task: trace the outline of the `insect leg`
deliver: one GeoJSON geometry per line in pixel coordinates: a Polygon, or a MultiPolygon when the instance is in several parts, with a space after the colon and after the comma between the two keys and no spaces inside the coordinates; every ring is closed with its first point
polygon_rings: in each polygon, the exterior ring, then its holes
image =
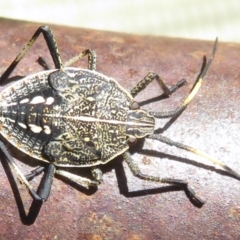
{"type": "Polygon", "coordinates": [[[24,47],[20,53],[19,53],[15,59],[3,74],[0,79],[0,86],[6,80],[15,68],[17,65],[25,55],[34,43],[41,33],[42,33],[44,37],[50,52],[56,68],[59,69],[61,69],[63,64],[62,63],[60,55],[58,51],[58,49],[57,44],[51,31],[49,27],[47,26],[40,26],[28,42],[24,47]]]}
{"type": "Polygon", "coordinates": [[[196,154],[208,160],[216,165],[220,166],[220,167],[228,172],[235,177],[240,180],[240,174],[239,174],[235,171],[229,167],[218,160],[213,158],[207,154],[204,153],[192,147],[173,141],[170,139],[164,136],[156,134],[151,134],[153,135],[150,135],[146,138],[158,140],[171,146],[174,146],[185,150],[196,154]]]}
{"type": "Polygon", "coordinates": [[[32,170],[30,174],[25,175],[25,178],[29,181],[30,181],[43,172],[44,172],[44,174],[42,178],[39,186],[37,192],[40,197],[43,201],[45,201],[47,200],[50,193],[52,183],[55,171],[55,167],[53,164],[49,164],[46,168],[46,166],[40,166],[33,170],[32,170]]]}
{"type": "Polygon", "coordinates": [[[185,79],[180,80],[177,84],[170,88],[168,88],[164,82],[157,73],[150,72],[131,90],[130,94],[134,97],[147,87],[154,79],[156,79],[159,85],[163,91],[164,93],[164,95],[169,96],[179,88],[187,83],[185,79]]]}
{"type": "Polygon", "coordinates": [[[42,201],[46,201],[48,198],[51,190],[51,186],[53,181],[53,179],[55,172],[55,166],[53,164],[49,164],[46,168],[43,176],[37,191],[37,193],[41,199],[42,201]]]}
{"type": "MultiPolygon", "coordinates": [[[[92,70],[96,70],[96,68],[97,56],[95,51],[90,49],[86,49],[88,50],[85,50],[78,55],[72,58],[66,62],[65,61],[64,67],[66,67],[70,66],[83,57],[87,55],[88,55],[88,69],[92,70]]],[[[43,57],[39,57],[37,61],[45,70],[50,70],[51,68],[49,64],[47,62],[43,57]]]]}
{"type": "Polygon", "coordinates": [[[77,61],[83,57],[87,55],[88,57],[88,69],[91,70],[96,70],[97,56],[96,52],[95,51],[90,49],[87,49],[85,50],[78,55],[72,58],[66,62],[65,61],[64,67],[66,67],[70,66],[77,61]]]}
{"type": "Polygon", "coordinates": [[[164,118],[173,117],[177,115],[185,109],[189,103],[190,103],[197,93],[201,86],[205,76],[212,62],[213,61],[217,46],[217,42],[218,40],[216,39],[213,49],[211,58],[210,59],[202,70],[200,74],[191,91],[187,97],[179,107],[174,110],[170,111],[162,112],[148,112],[152,115],[157,118],[164,118]]]}
{"type": "Polygon", "coordinates": [[[16,164],[11,156],[2,142],[0,142],[0,149],[2,157],[6,159],[8,166],[9,164],[10,169],[14,171],[16,174],[18,179],[21,183],[25,185],[33,199],[39,201],[46,201],[50,191],[50,188],[54,172],[54,168],[50,166],[45,173],[41,181],[40,185],[38,189],[38,192],[36,192],[28,181],[25,177],[22,172],[16,164]]]}
{"type": "Polygon", "coordinates": [[[188,184],[188,183],[182,180],[178,179],[167,178],[163,178],[147,175],[142,173],[139,168],[134,162],[129,152],[128,151],[123,154],[124,158],[133,174],[135,176],[141,179],[149,181],[165,183],[172,184],[180,187],[188,193],[190,197],[194,200],[199,204],[203,205],[204,203],[204,202],[201,198],[197,197],[194,191],[188,184]]]}
{"type": "Polygon", "coordinates": [[[36,168],[29,173],[30,174],[25,175],[25,178],[29,181],[33,180],[36,176],[40,175],[45,169],[47,167],[43,166],[40,166],[36,168]]]}
{"type": "Polygon", "coordinates": [[[47,62],[45,59],[46,58],[41,57],[40,56],[37,60],[38,63],[42,66],[44,70],[50,70],[51,68],[51,67],[47,62]]]}
{"type": "Polygon", "coordinates": [[[95,187],[96,187],[102,182],[97,179],[96,180],[92,180],[88,178],[82,177],[78,175],[74,174],[64,170],[56,170],[56,175],[58,175],[68,179],[69,180],[82,186],[88,189],[92,186],[95,187]]]}

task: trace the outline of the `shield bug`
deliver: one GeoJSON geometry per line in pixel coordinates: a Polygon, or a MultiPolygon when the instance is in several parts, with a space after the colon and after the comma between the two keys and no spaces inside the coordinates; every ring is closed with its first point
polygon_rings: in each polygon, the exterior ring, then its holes
{"type": "Polygon", "coordinates": [[[55,174],[60,175],[88,188],[92,186],[97,187],[102,181],[102,174],[100,166],[109,162],[119,155],[123,155],[124,159],[135,176],[144,180],[172,184],[180,187],[188,193],[191,198],[200,204],[204,203],[195,193],[188,183],[180,179],[164,178],[143,174],[133,160],[129,151],[129,143],[133,142],[140,138],[153,139],[192,152],[205,158],[224,169],[239,179],[239,174],[219,161],[196,149],[171,140],[159,134],[154,133],[156,119],[175,117],[184,110],[194,97],[199,89],[215,55],[217,44],[216,39],[210,60],[204,65],[200,74],[188,96],[175,110],[164,112],[149,112],[140,108],[134,97],[148,86],[155,79],[166,96],[170,96],[175,91],[186,83],[183,79],[171,88],[167,87],[158,74],[149,73],[128,93],[117,81],[96,71],[96,53],[92,50],[88,49],[63,64],[53,35],[49,27],[41,26],[34,34],[26,45],[1,77],[0,84],[3,85],[14,69],[31,47],[40,34],[43,34],[55,65],[55,69],[51,69],[41,57],[38,61],[47,69],[23,78],[6,87],[0,94],[0,134],[15,147],[33,158],[40,160],[44,163],[28,174],[24,175],[2,142],[0,142],[1,155],[4,156],[8,165],[26,187],[34,200],[42,203],[48,199],[53,178],[55,174]],[[80,168],[87,167],[92,169],[92,179],[82,177],[63,169],[71,167],[80,168]],[[88,56],[88,69],[73,68],[69,66],[84,56],[88,56]],[[38,190],[34,191],[30,181],[40,173],[44,173],[38,190]]]}

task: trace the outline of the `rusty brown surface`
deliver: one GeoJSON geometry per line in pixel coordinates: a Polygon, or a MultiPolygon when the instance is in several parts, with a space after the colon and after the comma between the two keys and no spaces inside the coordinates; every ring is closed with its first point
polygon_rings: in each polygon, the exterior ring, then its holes
{"type": "MultiPolygon", "coordinates": [[[[134,158],[144,172],[150,174],[187,180],[194,189],[207,203],[201,208],[194,207],[183,191],[160,184],[147,183],[135,178],[120,157],[103,167],[104,181],[96,192],[89,192],[73,186],[60,179],[54,179],[50,198],[43,206],[35,223],[29,226],[23,225],[20,220],[15,201],[4,170],[0,167],[0,239],[132,239],[136,240],[143,239],[239,239],[240,235],[239,225],[240,215],[240,182],[222,171],[214,168],[210,163],[195,155],[157,142],[147,140],[139,155],[135,153],[134,158]],[[127,193],[126,182],[128,183],[129,193],[127,193]]],[[[141,107],[150,110],[169,110],[177,106],[190,90],[200,70],[204,53],[209,57],[212,50],[213,42],[196,41],[192,40],[132,35],[56,26],[51,26],[57,40],[64,62],[87,48],[95,49],[98,55],[98,71],[114,78],[125,88],[129,90],[150,71],[158,72],[168,85],[172,85],[182,78],[186,78],[189,83],[170,97],[141,107]]],[[[240,100],[240,45],[220,42],[216,57],[201,89],[194,100],[184,112],[164,131],[164,135],[172,139],[195,147],[212,155],[240,172],[239,150],[240,116],[239,106],[240,100]]],[[[0,74],[5,70],[40,24],[11,21],[0,19],[0,74]]],[[[42,37],[20,64],[13,75],[25,75],[42,70],[35,61],[40,55],[50,60],[49,54],[42,37]]],[[[152,83],[137,99],[142,101],[162,94],[156,83],[152,83]]],[[[21,188],[21,195],[28,208],[31,200],[25,190],[21,188]]],[[[75,66],[86,67],[86,58],[75,66]]],[[[158,127],[163,127],[167,121],[159,121],[158,127]]],[[[24,155],[20,154],[19,159],[24,159],[24,155]]],[[[12,152],[16,151],[9,146],[12,152]]]]}

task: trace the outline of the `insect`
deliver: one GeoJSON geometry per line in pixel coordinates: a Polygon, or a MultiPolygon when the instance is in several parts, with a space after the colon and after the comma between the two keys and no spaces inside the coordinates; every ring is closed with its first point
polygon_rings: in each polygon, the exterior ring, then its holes
{"type": "Polygon", "coordinates": [[[26,175],[24,175],[2,142],[0,142],[0,150],[11,170],[26,187],[34,201],[45,202],[49,195],[54,174],[60,175],[88,188],[92,186],[97,187],[102,181],[101,165],[109,162],[119,155],[123,155],[124,159],[135,176],[141,179],[175,185],[180,187],[184,190],[196,201],[203,204],[203,200],[197,196],[188,183],[180,179],[164,178],[143,174],[133,160],[129,151],[129,144],[140,138],[153,139],[192,152],[205,158],[218,165],[233,175],[240,179],[240,175],[230,168],[219,161],[198,150],[181,143],[175,142],[159,134],[154,133],[155,121],[159,118],[171,118],[182,112],[196,95],[213,60],[217,46],[217,38],[214,45],[211,58],[205,65],[188,96],[175,110],[164,112],[150,112],[140,109],[139,105],[133,98],[155,79],[166,96],[170,96],[175,91],[186,83],[183,79],[171,88],[167,87],[158,74],[148,73],[129,93],[115,80],[96,71],[96,55],[95,51],[88,49],[63,64],[53,34],[48,26],[40,26],[22,50],[1,77],[0,84],[4,85],[9,76],[34,43],[42,32],[56,68],[52,70],[42,58],[38,60],[47,69],[23,78],[8,86],[0,94],[0,134],[15,147],[31,157],[44,163],[26,175]],[[90,167],[92,174],[92,180],[66,171],[63,167],[90,167]],[[69,66],[84,56],[88,56],[88,69],[82,69],[69,66]],[[40,186],[37,191],[34,190],[30,181],[40,173],[44,173],[40,186]]]}

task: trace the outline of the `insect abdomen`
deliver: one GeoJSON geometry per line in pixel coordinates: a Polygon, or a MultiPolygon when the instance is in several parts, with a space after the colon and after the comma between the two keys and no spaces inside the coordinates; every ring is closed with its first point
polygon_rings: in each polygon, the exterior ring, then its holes
{"type": "Polygon", "coordinates": [[[40,80],[32,75],[31,80],[22,81],[12,87],[5,89],[1,95],[0,108],[0,123],[2,135],[10,142],[19,149],[28,154],[37,158],[41,159],[41,150],[44,144],[50,140],[52,132],[52,119],[43,118],[43,112],[51,112],[52,108],[52,104],[54,101],[53,91],[47,87],[45,74],[43,75],[40,80]]]}

